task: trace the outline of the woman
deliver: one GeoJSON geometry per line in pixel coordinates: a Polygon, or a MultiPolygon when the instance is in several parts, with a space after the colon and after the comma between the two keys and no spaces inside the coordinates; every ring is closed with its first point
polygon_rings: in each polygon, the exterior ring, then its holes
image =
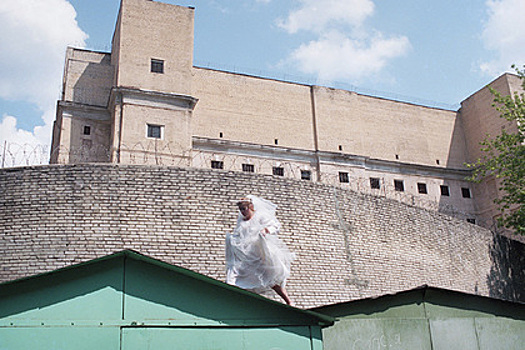
{"type": "Polygon", "coordinates": [[[272,288],[290,306],[291,301],[287,294],[285,287],[286,281],[290,274],[290,265],[295,256],[277,236],[281,226],[275,215],[276,205],[259,197],[249,195],[237,203],[240,212],[234,232],[226,235],[226,282],[244,289],[260,293],[272,288]]]}

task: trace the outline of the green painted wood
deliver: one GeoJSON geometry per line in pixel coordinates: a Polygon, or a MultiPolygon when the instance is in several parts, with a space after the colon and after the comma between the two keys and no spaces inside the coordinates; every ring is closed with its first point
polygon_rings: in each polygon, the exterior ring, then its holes
{"type": "Polygon", "coordinates": [[[489,319],[475,319],[476,330],[478,337],[480,350],[491,350],[495,349],[516,350],[521,350],[525,349],[525,320],[516,320],[500,317],[489,319]]]}
{"type": "Polygon", "coordinates": [[[443,319],[438,319],[430,320],[430,328],[433,340],[434,350],[447,350],[454,349],[475,350],[479,349],[475,326],[475,321],[471,318],[445,318],[443,319]]]}
{"type": "Polygon", "coordinates": [[[495,299],[429,287],[424,287],[398,294],[317,308],[315,311],[338,317],[336,324],[323,330],[324,350],[371,349],[428,349],[439,350],[460,349],[485,350],[500,349],[523,350],[525,342],[525,304],[513,303],[495,299]]]}
{"type": "Polygon", "coordinates": [[[171,320],[173,325],[192,322],[196,325],[227,325],[234,326],[257,325],[316,325],[322,320],[312,315],[288,306],[273,301],[249,294],[244,291],[240,293],[232,292],[238,288],[221,284],[217,285],[166,269],[160,269],[154,265],[131,259],[127,259],[126,267],[124,314],[125,320],[171,320]]]}
{"type": "Polygon", "coordinates": [[[337,322],[334,326],[323,329],[323,341],[325,350],[360,349],[382,349],[403,350],[408,349],[431,350],[431,340],[428,331],[428,327],[424,319],[401,319],[397,320],[392,318],[384,319],[371,318],[362,320],[352,319],[343,319],[337,322]]]}
{"type": "Polygon", "coordinates": [[[0,291],[0,322],[4,323],[15,320],[97,320],[120,319],[121,315],[123,275],[122,270],[122,260],[117,259],[108,261],[102,264],[81,266],[75,269],[66,269],[62,271],[19,281],[1,286],[0,291]]]}
{"type": "Polygon", "coordinates": [[[0,350],[27,349],[121,349],[121,335],[127,348],[141,348],[140,344],[153,349],[171,348],[172,343],[181,344],[181,349],[208,349],[218,342],[225,349],[297,349],[322,350],[322,339],[321,326],[333,323],[333,318],[312,312],[293,308],[187,270],[160,262],[133,252],[125,251],[110,256],[21,280],[0,284],[0,350]]]}
{"type": "Polygon", "coordinates": [[[126,328],[122,329],[122,350],[141,350],[145,349],[166,350],[184,350],[188,349],[197,350],[300,350],[311,350],[311,345],[308,326],[299,327],[237,328],[126,328]]]}
{"type": "Polygon", "coordinates": [[[119,350],[120,344],[120,331],[118,327],[109,328],[103,327],[96,328],[92,327],[14,327],[10,328],[0,328],[0,350],[27,350],[31,349],[48,350],[119,350]]]}

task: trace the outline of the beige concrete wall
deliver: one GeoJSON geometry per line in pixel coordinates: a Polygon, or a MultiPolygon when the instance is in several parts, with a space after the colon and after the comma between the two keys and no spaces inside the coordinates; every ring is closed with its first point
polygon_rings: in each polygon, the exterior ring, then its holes
{"type": "Polygon", "coordinates": [[[193,135],[214,138],[219,138],[222,131],[224,139],[268,145],[274,145],[277,138],[279,146],[313,150],[314,146],[311,103],[309,86],[289,83],[230,73],[198,68],[193,69],[193,96],[199,99],[194,114],[193,135]]]}
{"type": "Polygon", "coordinates": [[[180,160],[189,157],[191,146],[191,133],[190,126],[191,112],[184,110],[173,110],[158,108],[154,108],[142,105],[124,104],[123,109],[123,115],[121,127],[122,140],[118,147],[120,150],[120,162],[126,164],[147,164],[180,165],[190,165],[186,163],[181,164],[180,160]],[[163,131],[163,135],[161,139],[156,139],[147,137],[147,124],[162,126],[163,131]]]}
{"type": "Polygon", "coordinates": [[[425,165],[462,168],[465,160],[465,148],[460,136],[462,132],[457,122],[456,112],[436,109],[361,95],[352,92],[321,87],[316,87],[315,93],[316,116],[319,135],[319,149],[325,151],[339,151],[339,146],[343,146],[341,152],[366,156],[379,159],[421,164],[425,165]]]}
{"type": "Polygon", "coordinates": [[[111,64],[111,59],[110,54],[71,48],[67,48],[66,59],[65,75],[62,100],[91,105],[106,107],[108,103],[109,95],[112,85],[113,67],[111,64]]]}
{"type": "MultiPolygon", "coordinates": [[[[492,106],[494,102],[494,96],[489,89],[485,87],[473,94],[462,102],[460,112],[468,153],[468,162],[472,163],[485,155],[481,150],[480,143],[489,135],[495,136],[501,133],[503,127],[509,132],[517,132],[517,127],[515,122],[510,122],[500,117],[500,113],[492,106]]],[[[474,186],[474,194],[476,197],[476,209],[478,214],[488,219],[492,219],[498,217],[500,213],[493,201],[501,196],[501,194],[498,189],[498,180],[489,175],[481,184],[474,186]]],[[[512,94],[516,91],[523,92],[521,85],[521,81],[518,76],[511,74],[504,74],[489,84],[493,88],[504,96],[512,94]]]]}
{"type": "Polygon", "coordinates": [[[191,70],[193,58],[193,24],[194,12],[192,8],[177,6],[146,0],[122,0],[119,18],[119,25],[113,43],[120,46],[112,50],[118,54],[117,79],[116,85],[121,86],[189,95],[191,91],[191,70]],[[150,63],[152,58],[164,60],[164,74],[150,72],[150,63]]]}
{"type": "MultiPolygon", "coordinates": [[[[508,122],[504,119],[499,117],[500,113],[492,105],[494,102],[494,95],[490,92],[488,88],[483,88],[464,100],[461,104],[460,114],[462,123],[464,128],[469,162],[475,162],[478,158],[482,157],[483,153],[480,148],[480,143],[484,140],[487,135],[497,135],[501,133],[501,128],[503,127],[512,132],[516,130],[515,124],[508,122]]],[[[518,91],[519,85],[519,78],[509,74],[504,74],[490,84],[488,84],[503,95],[509,95],[511,92],[509,81],[514,81],[512,91],[518,91]]]]}

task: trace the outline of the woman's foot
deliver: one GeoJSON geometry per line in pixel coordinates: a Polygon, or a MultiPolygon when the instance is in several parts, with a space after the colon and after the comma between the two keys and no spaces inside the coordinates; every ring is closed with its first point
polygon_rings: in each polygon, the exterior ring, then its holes
{"type": "Polygon", "coordinates": [[[271,288],[280,296],[281,296],[286,303],[286,304],[291,305],[292,305],[292,303],[285,289],[285,288],[282,287],[278,285],[276,285],[271,288]]]}

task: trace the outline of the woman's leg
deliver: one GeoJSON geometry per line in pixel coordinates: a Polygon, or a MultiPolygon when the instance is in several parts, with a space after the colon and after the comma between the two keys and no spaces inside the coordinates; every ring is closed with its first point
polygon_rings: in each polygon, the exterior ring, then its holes
{"type": "Polygon", "coordinates": [[[271,288],[277,293],[277,294],[283,298],[286,303],[286,304],[291,305],[291,301],[285,289],[285,288],[282,287],[278,285],[276,285],[271,288]]]}

